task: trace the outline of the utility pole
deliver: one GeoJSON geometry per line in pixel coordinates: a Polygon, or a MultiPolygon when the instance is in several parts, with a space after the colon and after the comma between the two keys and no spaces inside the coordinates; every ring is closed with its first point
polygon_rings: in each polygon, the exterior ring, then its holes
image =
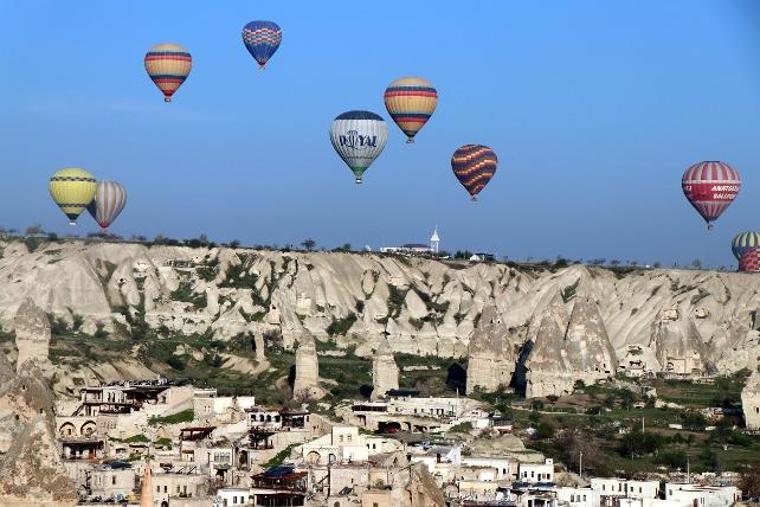
{"type": "Polygon", "coordinates": [[[579,453],[579,475],[582,481],[582,465],[583,453],[581,450],[579,453]]]}
{"type": "Polygon", "coordinates": [[[687,456],[687,484],[690,484],[690,461],[688,455],[687,456]]]}
{"type": "Polygon", "coordinates": [[[645,418],[646,417],[642,416],[642,434],[644,434],[645,430],[645,418]]]}

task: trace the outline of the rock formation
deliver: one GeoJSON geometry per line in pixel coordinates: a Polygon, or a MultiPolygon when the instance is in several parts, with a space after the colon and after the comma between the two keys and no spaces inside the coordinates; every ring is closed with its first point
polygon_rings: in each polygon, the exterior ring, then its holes
{"type": "Polygon", "coordinates": [[[320,398],[324,394],[318,383],[319,376],[318,359],[314,337],[307,333],[303,333],[299,338],[295,356],[295,377],[293,387],[293,399],[301,401],[311,400],[320,398]]]}
{"type": "Polygon", "coordinates": [[[582,373],[587,379],[601,379],[615,375],[618,362],[615,352],[611,344],[596,303],[588,296],[576,297],[565,335],[564,344],[565,358],[572,371],[582,373]]]}
{"type": "Polygon", "coordinates": [[[21,369],[22,365],[28,360],[33,360],[43,365],[48,363],[49,346],[51,337],[51,328],[49,318],[41,308],[30,298],[25,298],[15,315],[13,325],[16,337],[16,344],[18,351],[17,370],[21,369]]]}
{"type": "Polygon", "coordinates": [[[61,460],[53,434],[49,423],[44,415],[36,415],[26,426],[23,432],[18,436],[0,464],[0,506],[75,506],[78,502],[78,495],[61,460]]]}
{"type": "MultiPolygon", "coordinates": [[[[10,379],[0,384],[0,452],[6,451],[24,427],[28,423],[35,417],[42,414],[52,421],[54,416],[54,402],[53,395],[41,371],[33,361],[26,361],[17,375],[2,375],[10,379]]],[[[1,351],[0,355],[4,355],[1,351]]]]}
{"type": "MultiPolygon", "coordinates": [[[[728,374],[744,368],[758,346],[757,295],[760,291],[760,278],[751,274],[693,270],[636,269],[629,273],[579,265],[544,270],[531,266],[453,262],[370,254],[286,252],[132,244],[87,243],[74,241],[44,243],[32,253],[18,240],[0,241],[0,325],[12,331],[19,302],[29,298],[43,312],[70,323],[83,318],[81,330],[92,333],[100,327],[128,334],[131,326],[140,325],[154,332],[192,334],[213,331],[215,340],[227,340],[242,334],[283,337],[277,344],[290,349],[304,332],[322,341],[330,340],[342,347],[355,346],[357,354],[368,358],[386,337],[394,353],[465,357],[477,327],[489,325],[482,315],[486,307],[494,306],[508,334],[507,344],[517,351],[528,341],[540,351],[556,325],[563,339],[578,344],[577,351],[569,345],[561,363],[546,366],[566,372],[579,369],[578,380],[611,358],[603,340],[586,342],[585,325],[593,336],[606,334],[617,356],[624,358],[631,345],[641,347],[643,358],[653,358],[648,367],[681,375],[716,370],[728,374]],[[573,301],[583,303],[575,312],[590,314],[593,321],[569,329],[567,316],[541,326],[548,308],[571,307],[573,301]],[[581,347],[602,344],[589,354],[581,347]],[[584,297],[596,304],[584,309],[584,297]],[[536,339],[540,326],[546,336],[536,339]]],[[[22,364],[28,356],[43,356],[44,342],[22,339],[22,364]]],[[[547,350],[530,359],[534,384],[543,370],[537,366],[553,353],[547,350]]]]}
{"type": "Polygon", "coordinates": [[[501,387],[509,386],[515,373],[516,357],[513,344],[494,304],[490,304],[484,308],[477,328],[474,332],[469,344],[466,389],[468,394],[479,388],[488,392],[497,390],[501,387]]]}
{"type": "Polygon", "coordinates": [[[741,393],[742,408],[744,413],[745,423],[748,430],[760,430],[760,357],[758,357],[756,363],[757,363],[746,383],[741,393]]]}
{"type": "Polygon", "coordinates": [[[540,397],[550,395],[559,395],[572,392],[575,382],[580,381],[590,384],[615,375],[618,361],[596,303],[588,296],[576,296],[572,312],[568,318],[561,295],[557,294],[547,307],[534,336],[535,341],[526,361],[526,397],[540,397]]]}
{"type": "Polygon", "coordinates": [[[668,308],[661,313],[652,325],[652,333],[649,347],[654,350],[659,364],[659,371],[680,375],[700,375],[706,371],[705,356],[706,346],[693,320],[679,312],[677,308],[668,308]]]}
{"type": "Polygon", "coordinates": [[[373,360],[372,370],[373,388],[371,395],[372,400],[385,397],[387,391],[399,388],[399,370],[397,366],[390,346],[386,340],[382,340],[375,353],[373,360]]]}

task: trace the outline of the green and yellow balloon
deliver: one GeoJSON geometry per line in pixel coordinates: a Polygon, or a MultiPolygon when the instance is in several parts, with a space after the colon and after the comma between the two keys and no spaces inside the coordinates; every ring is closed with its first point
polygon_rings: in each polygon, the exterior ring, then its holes
{"type": "Polygon", "coordinates": [[[49,185],[50,196],[68,218],[71,225],[76,225],[76,220],[92,201],[95,195],[97,187],[97,183],[95,178],[92,174],[85,170],[80,168],[66,168],[58,171],[50,178],[49,185]]]}

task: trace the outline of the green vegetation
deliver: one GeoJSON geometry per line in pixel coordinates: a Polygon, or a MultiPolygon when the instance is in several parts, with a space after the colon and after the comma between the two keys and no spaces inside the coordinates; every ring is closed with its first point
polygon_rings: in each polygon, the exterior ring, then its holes
{"type": "Polygon", "coordinates": [[[162,417],[154,416],[149,419],[148,424],[152,426],[162,424],[172,424],[187,423],[192,422],[195,416],[193,409],[187,409],[182,411],[168,416],[162,417]]]}
{"type": "Polygon", "coordinates": [[[389,295],[386,303],[388,308],[388,318],[394,318],[398,317],[405,302],[406,294],[407,292],[393,285],[388,285],[389,295]]]}
{"type": "Polygon", "coordinates": [[[357,319],[356,314],[350,313],[347,317],[340,319],[334,319],[327,328],[326,331],[329,336],[345,336],[348,332],[351,327],[357,319]]]}
{"type": "Polygon", "coordinates": [[[154,446],[158,448],[162,448],[167,450],[171,450],[172,448],[172,439],[167,437],[162,437],[154,441],[154,446]]]}
{"type": "Polygon", "coordinates": [[[279,452],[263,465],[263,469],[268,469],[283,464],[290,456],[291,450],[301,444],[291,444],[279,452]]]}
{"type": "Polygon", "coordinates": [[[580,279],[578,279],[575,283],[566,287],[562,289],[561,294],[564,303],[568,303],[570,301],[575,298],[577,289],[580,279]]]}
{"type": "Polygon", "coordinates": [[[129,443],[147,443],[151,441],[144,435],[142,434],[137,434],[132,436],[131,436],[122,440],[122,442],[129,443]]]}
{"type": "Polygon", "coordinates": [[[184,279],[180,281],[179,287],[170,294],[170,299],[176,301],[190,303],[197,309],[204,309],[207,305],[207,299],[206,294],[198,294],[194,292],[192,281],[189,279],[184,279]]]}
{"type": "Polygon", "coordinates": [[[468,422],[464,422],[453,426],[449,429],[450,432],[457,433],[466,433],[471,432],[473,428],[472,423],[468,422]]]}

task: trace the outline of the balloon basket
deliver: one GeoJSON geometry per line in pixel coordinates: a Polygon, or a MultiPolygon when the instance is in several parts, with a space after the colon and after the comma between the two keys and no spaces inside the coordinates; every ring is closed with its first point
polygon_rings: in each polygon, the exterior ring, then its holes
{"type": "Polygon", "coordinates": [[[355,184],[360,185],[363,183],[363,179],[360,177],[356,177],[355,180],[355,184]]]}
{"type": "Polygon", "coordinates": [[[76,226],[76,222],[74,220],[70,220],[69,222],[69,226],[76,226]]]}
{"type": "Polygon", "coordinates": [[[471,198],[471,202],[476,203],[478,202],[478,200],[477,196],[472,196],[471,198]]]}
{"type": "Polygon", "coordinates": [[[406,144],[413,144],[415,142],[413,138],[411,137],[410,137],[406,140],[406,144]]]}
{"type": "Polygon", "coordinates": [[[708,231],[712,231],[714,228],[714,224],[710,223],[708,223],[707,228],[708,231]]]}
{"type": "Polygon", "coordinates": [[[169,97],[165,97],[164,100],[164,102],[169,103],[171,102],[171,98],[169,97]]]}

